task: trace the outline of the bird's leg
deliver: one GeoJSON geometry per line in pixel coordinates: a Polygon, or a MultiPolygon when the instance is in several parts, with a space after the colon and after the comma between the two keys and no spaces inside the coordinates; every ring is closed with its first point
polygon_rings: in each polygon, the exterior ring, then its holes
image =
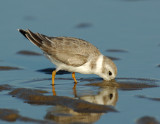
{"type": "Polygon", "coordinates": [[[77,97],[77,93],[76,86],[78,84],[74,84],[74,87],[71,89],[73,89],[73,93],[75,98],[77,97]]]}
{"type": "Polygon", "coordinates": [[[52,73],[52,86],[54,86],[54,82],[56,73],[56,71],[55,69],[52,73]]]}
{"type": "Polygon", "coordinates": [[[56,96],[56,93],[54,85],[52,85],[52,90],[53,96],[56,96]]]}
{"type": "Polygon", "coordinates": [[[73,87],[74,93],[76,90],[77,81],[75,77],[75,72],[72,73],[72,78],[73,78],[75,83],[73,87]]]}
{"type": "Polygon", "coordinates": [[[74,80],[75,84],[77,84],[77,81],[75,77],[75,72],[72,73],[72,77],[74,80]]]}

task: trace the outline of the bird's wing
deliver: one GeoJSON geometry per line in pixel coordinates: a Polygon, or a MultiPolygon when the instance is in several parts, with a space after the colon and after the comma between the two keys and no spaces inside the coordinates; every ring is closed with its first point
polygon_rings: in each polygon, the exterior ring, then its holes
{"type": "Polygon", "coordinates": [[[87,47],[88,43],[80,40],[78,39],[66,37],[48,37],[48,38],[51,42],[51,48],[50,46],[42,48],[45,51],[53,58],[59,61],[68,65],[74,66],[77,67],[82,65],[86,63],[89,58],[90,54],[86,49],[88,49],[87,47]]]}
{"type": "Polygon", "coordinates": [[[68,65],[77,67],[82,65],[86,63],[88,59],[88,57],[84,56],[79,54],[69,53],[65,51],[53,51],[49,53],[52,53],[48,56],[50,56],[49,59],[51,57],[60,62],[68,65]]]}
{"type": "Polygon", "coordinates": [[[38,33],[34,33],[29,30],[24,31],[26,30],[19,29],[20,32],[28,39],[34,44],[41,48],[44,52],[47,56],[48,55],[58,61],[64,63],[68,65],[76,66],[77,67],[82,65],[86,63],[89,57],[99,55],[100,53],[98,49],[94,46],[88,42],[85,41],[80,39],[69,37],[49,37],[38,33]]]}

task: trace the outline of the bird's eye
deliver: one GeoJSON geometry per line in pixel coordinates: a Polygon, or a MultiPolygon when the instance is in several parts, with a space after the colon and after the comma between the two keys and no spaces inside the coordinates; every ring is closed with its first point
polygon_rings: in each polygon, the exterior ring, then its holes
{"type": "Polygon", "coordinates": [[[110,77],[112,74],[112,72],[110,70],[109,73],[110,77]]]}
{"type": "Polygon", "coordinates": [[[113,97],[113,94],[111,94],[113,93],[109,94],[110,101],[113,97]]]}

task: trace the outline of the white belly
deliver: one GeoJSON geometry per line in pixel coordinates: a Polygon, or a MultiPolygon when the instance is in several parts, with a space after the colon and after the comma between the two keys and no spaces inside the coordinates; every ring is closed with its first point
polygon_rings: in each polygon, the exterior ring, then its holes
{"type": "Polygon", "coordinates": [[[87,63],[83,65],[78,67],[70,66],[64,64],[60,64],[59,66],[61,70],[65,70],[71,72],[76,72],[84,74],[92,74],[93,73],[89,66],[89,63],[87,63]]]}
{"type": "Polygon", "coordinates": [[[57,72],[59,70],[63,70],[71,72],[76,72],[84,74],[93,74],[93,71],[91,70],[89,64],[90,66],[90,62],[88,62],[81,66],[77,67],[67,65],[63,63],[57,61],[53,58],[52,58],[49,56],[46,57],[49,58],[51,62],[55,64],[57,66],[57,70],[56,68],[57,72]]]}

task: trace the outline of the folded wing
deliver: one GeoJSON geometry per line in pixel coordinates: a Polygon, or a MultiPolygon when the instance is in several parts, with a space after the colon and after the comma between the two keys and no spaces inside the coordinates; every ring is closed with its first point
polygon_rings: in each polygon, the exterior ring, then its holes
{"type": "Polygon", "coordinates": [[[70,65],[77,67],[82,65],[86,63],[90,56],[91,57],[93,54],[94,56],[97,55],[97,57],[100,53],[98,49],[94,46],[88,42],[85,41],[80,39],[68,37],[49,37],[42,34],[36,33],[34,33],[29,30],[25,30],[19,29],[20,34],[21,33],[34,44],[42,49],[44,53],[48,56],[52,57],[53,58],[57,61],[61,62],[65,64],[70,65]]]}

